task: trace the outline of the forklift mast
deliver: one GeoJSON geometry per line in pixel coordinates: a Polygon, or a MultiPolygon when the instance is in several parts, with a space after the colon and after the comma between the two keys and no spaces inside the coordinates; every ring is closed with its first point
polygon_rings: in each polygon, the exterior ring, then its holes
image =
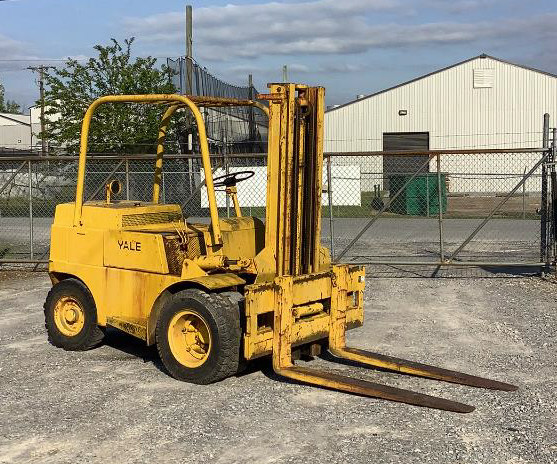
{"type": "Polygon", "coordinates": [[[266,244],[276,258],[276,276],[307,274],[318,270],[319,266],[320,248],[323,145],[324,88],[284,83],[286,84],[270,84],[271,93],[262,97],[269,100],[269,152],[267,178],[266,244]]]}

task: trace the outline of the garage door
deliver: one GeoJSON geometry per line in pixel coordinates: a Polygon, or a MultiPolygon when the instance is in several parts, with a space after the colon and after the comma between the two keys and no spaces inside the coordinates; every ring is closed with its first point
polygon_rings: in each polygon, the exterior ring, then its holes
{"type": "MultiPolygon", "coordinates": [[[[429,150],[429,132],[401,132],[397,133],[383,133],[383,151],[397,151],[408,150],[425,151],[429,150]]],[[[411,175],[415,173],[425,161],[429,157],[426,155],[420,155],[416,156],[383,156],[384,189],[388,189],[388,183],[389,175],[394,174],[407,174],[411,175]]],[[[422,172],[429,172],[429,163],[422,169],[422,172]]]]}

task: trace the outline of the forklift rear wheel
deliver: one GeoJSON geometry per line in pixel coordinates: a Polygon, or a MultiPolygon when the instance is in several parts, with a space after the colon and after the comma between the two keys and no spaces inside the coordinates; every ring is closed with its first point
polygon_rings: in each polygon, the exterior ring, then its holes
{"type": "Polygon", "coordinates": [[[93,348],[102,341],[104,334],[97,324],[97,316],[95,302],[88,288],[80,281],[76,279],[68,279],[55,284],[49,292],[44,305],[45,325],[48,335],[49,342],[55,346],[70,351],[81,351],[93,348]]]}
{"type": "Polygon", "coordinates": [[[207,384],[221,380],[237,373],[239,368],[241,331],[240,326],[240,316],[235,302],[226,294],[208,293],[198,289],[186,289],[174,294],[162,309],[158,319],[156,331],[156,343],[161,360],[168,371],[175,379],[198,384],[207,384]]]}

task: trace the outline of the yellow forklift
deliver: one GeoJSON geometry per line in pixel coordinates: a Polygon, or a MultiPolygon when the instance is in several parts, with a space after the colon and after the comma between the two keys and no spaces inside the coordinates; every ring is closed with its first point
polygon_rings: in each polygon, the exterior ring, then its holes
{"type": "Polygon", "coordinates": [[[320,244],[323,148],[324,88],[293,84],[270,84],[270,93],[259,96],[268,106],[257,101],[175,95],[118,95],[101,97],[90,105],[83,120],[75,202],[57,205],[51,232],[49,274],[53,284],[44,306],[49,342],[67,350],[88,350],[101,343],[106,326],[115,327],[145,341],[147,345],[156,344],[163,365],[175,379],[205,385],[236,374],[249,360],[271,355],[273,368],[278,375],[301,382],[372,397],[464,413],[475,409],[462,403],[295,365],[293,360],[300,354],[315,355],[325,348],[336,357],[387,370],[478,387],[508,391],[517,389],[512,385],[387,356],[345,346],[345,331],[363,324],[364,268],[331,263],[328,250],[320,244]],[[160,128],[151,202],[113,200],[122,186],[116,180],[106,185],[106,200],[83,202],[88,136],[92,115],[100,105],[121,103],[159,104],[166,107],[160,128]],[[266,209],[265,223],[255,217],[243,217],[237,196],[236,184],[254,174],[250,171],[236,172],[213,179],[202,108],[253,106],[269,116],[266,209]],[[196,121],[210,215],[210,224],[196,224],[186,221],[179,205],[159,203],[165,136],[172,115],[182,107],[190,111],[196,121]],[[236,217],[219,218],[214,187],[223,186],[232,199],[236,217]]]}

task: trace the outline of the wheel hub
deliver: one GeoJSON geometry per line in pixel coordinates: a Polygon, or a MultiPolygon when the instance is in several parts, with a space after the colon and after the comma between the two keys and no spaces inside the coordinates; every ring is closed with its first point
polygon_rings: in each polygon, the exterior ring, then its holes
{"type": "Polygon", "coordinates": [[[175,358],[182,364],[187,367],[193,368],[198,367],[204,363],[209,356],[211,348],[211,339],[209,327],[206,321],[198,314],[189,310],[183,310],[174,315],[170,323],[168,329],[168,338],[171,351],[175,358]]]}
{"type": "Polygon", "coordinates": [[[58,330],[64,335],[69,336],[75,336],[80,333],[84,325],[85,318],[84,311],[76,300],[71,297],[62,297],[56,304],[54,310],[54,321],[58,330]]]}
{"type": "Polygon", "coordinates": [[[75,323],[78,317],[77,312],[72,308],[68,308],[65,312],[65,318],[67,323],[71,324],[75,323]]]}

